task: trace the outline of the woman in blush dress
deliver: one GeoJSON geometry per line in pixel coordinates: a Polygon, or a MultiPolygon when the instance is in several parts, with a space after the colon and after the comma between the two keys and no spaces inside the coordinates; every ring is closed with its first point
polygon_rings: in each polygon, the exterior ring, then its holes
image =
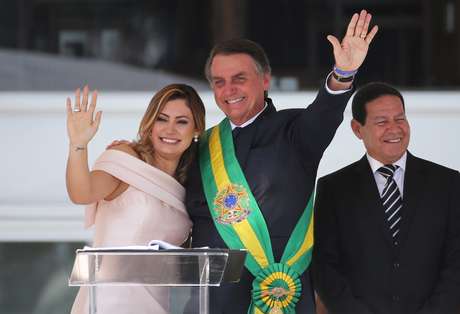
{"type": "MultiPolygon", "coordinates": [[[[173,84],[165,87],[154,95],[140,124],[137,141],[129,145],[125,144],[114,146],[104,152],[96,161],[92,171],[88,170],[87,145],[94,136],[100,124],[102,112],[96,112],[97,91],[93,91],[91,95],[86,85],[81,93],[77,88],[73,107],[69,98],[67,100],[67,126],[70,145],[66,176],[67,189],[70,199],[76,204],[87,204],[85,219],[86,228],[95,225],[93,247],[145,245],[152,239],[163,240],[176,245],[181,245],[188,237],[191,227],[191,223],[184,206],[185,191],[182,185],[187,169],[195,154],[198,139],[205,126],[205,108],[200,98],[192,87],[181,84],[173,84]]],[[[168,289],[137,286],[122,287],[118,286],[98,287],[98,313],[108,314],[141,313],[167,313],[169,301],[168,289]]],[[[81,287],[72,308],[72,314],[88,313],[89,309],[87,288],[81,287]]]]}

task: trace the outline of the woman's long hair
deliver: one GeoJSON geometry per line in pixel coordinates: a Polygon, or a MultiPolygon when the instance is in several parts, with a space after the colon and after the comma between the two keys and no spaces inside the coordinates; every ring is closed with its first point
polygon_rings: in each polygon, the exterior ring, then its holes
{"type": "MultiPolygon", "coordinates": [[[[196,130],[201,134],[205,128],[205,111],[204,104],[194,88],[184,84],[171,84],[166,86],[156,93],[151,100],[147,109],[140,123],[137,139],[134,143],[133,148],[139,155],[142,160],[153,165],[153,157],[155,153],[151,138],[152,128],[159,115],[167,102],[178,99],[183,99],[191,110],[196,130]]],[[[188,168],[196,154],[197,143],[192,141],[191,145],[185,150],[181,157],[174,176],[182,185],[186,179],[186,175],[188,168]]]]}

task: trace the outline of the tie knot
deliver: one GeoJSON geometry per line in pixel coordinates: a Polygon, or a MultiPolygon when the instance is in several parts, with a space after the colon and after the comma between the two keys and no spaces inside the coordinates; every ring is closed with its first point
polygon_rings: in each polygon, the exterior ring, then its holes
{"type": "Polygon", "coordinates": [[[382,166],[384,167],[380,167],[377,171],[382,175],[387,178],[392,177],[393,177],[394,173],[399,167],[400,166],[389,164],[387,165],[382,166]]]}
{"type": "Polygon", "coordinates": [[[243,127],[235,127],[232,131],[232,135],[234,139],[237,138],[242,128],[243,127]]]}

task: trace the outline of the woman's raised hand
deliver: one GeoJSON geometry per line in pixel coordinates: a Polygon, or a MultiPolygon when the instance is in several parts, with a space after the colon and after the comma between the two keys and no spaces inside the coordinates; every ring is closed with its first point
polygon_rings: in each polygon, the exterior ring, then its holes
{"type": "Polygon", "coordinates": [[[97,92],[95,89],[91,94],[91,101],[89,105],[88,104],[89,95],[90,93],[88,85],[83,88],[83,94],[81,100],[81,92],[79,87],[75,92],[75,101],[72,108],[71,99],[68,97],[66,101],[67,113],[67,127],[70,144],[77,147],[85,147],[97,132],[101,119],[102,111],[99,111],[94,115],[97,99],[97,92]]]}

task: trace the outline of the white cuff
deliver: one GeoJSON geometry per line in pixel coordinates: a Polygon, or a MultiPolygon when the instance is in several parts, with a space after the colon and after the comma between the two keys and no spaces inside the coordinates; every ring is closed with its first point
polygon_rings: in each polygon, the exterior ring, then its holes
{"type": "Polygon", "coordinates": [[[351,86],[350,88],[343,90],[331,90],[328,86],[327,82],[328,82],[331,75],[332,75],[332,70],[328,75],[325,82],[325,87],[326,91],[330,94],[337,95],[345,93],[351,90],[352,88],[351,86]]]}

